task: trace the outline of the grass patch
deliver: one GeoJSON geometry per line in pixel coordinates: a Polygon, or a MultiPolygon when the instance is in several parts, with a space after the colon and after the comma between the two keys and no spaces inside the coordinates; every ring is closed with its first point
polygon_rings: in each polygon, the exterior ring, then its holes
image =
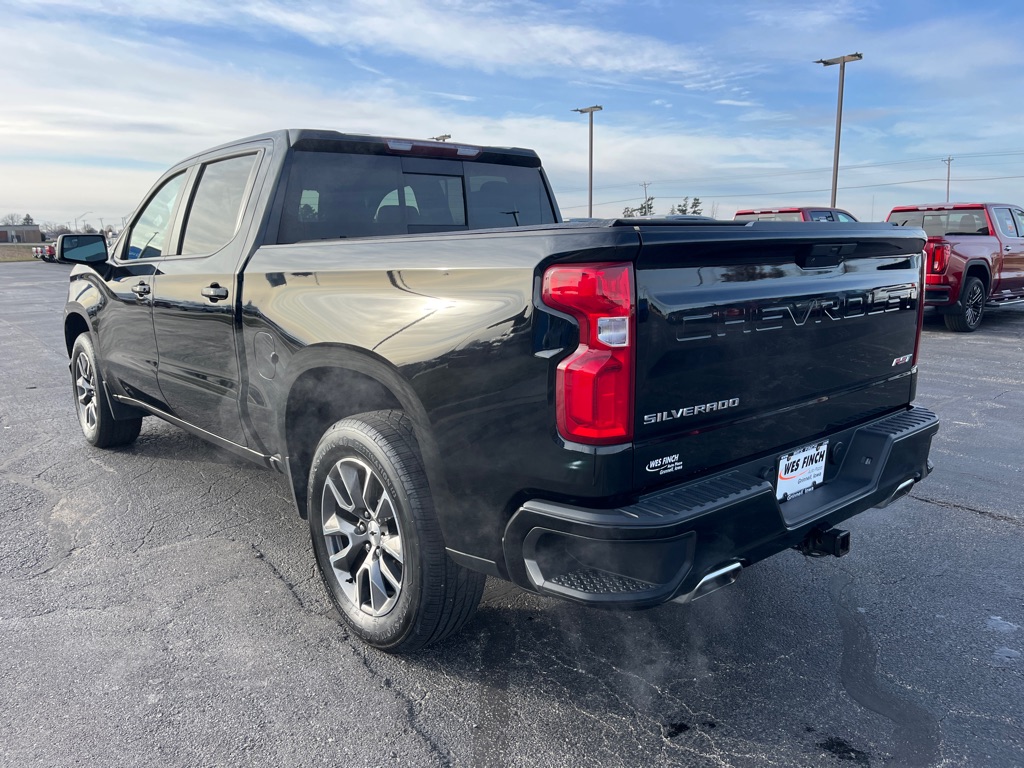
{"type": "Polygon", "coordinates": [[[33,244],[0,244],[0,262],[10,262],[33,261],[32,249],[33,244]]]}

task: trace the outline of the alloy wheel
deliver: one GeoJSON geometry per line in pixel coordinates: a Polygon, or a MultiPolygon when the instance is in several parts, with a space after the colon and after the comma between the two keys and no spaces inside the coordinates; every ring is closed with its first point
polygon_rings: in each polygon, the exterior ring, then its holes
{"type": "Polygon", "coordinates": [[[84,429],[91,431],[97,429],[97,408],[95,371],[87,354],[78,354],[76,361],[76,375],[75,384],[78,415],[84,429]]]}
{"type": "Polygon", "coordinates": [[[378,474],[362,460],[351,456],[337,461],[326,477],[321,502],[321,532],[330,562],[329,577],[334,579],[344,597],[362,612],[374,617],[384,616],[393,609],[401,594],[404,564],[402,535],[393,500],[378,474]]]}

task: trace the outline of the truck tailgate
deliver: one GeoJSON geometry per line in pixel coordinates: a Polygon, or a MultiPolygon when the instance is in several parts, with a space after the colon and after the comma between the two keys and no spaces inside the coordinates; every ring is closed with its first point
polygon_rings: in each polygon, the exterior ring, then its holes
{"type": "Polygon", "coordinates": [[[654,488],[712,469],[763,456],[770,472],[782,453],[812,445],[832,432],[906,407],[913,398],[921,296],[921,254],[925,233],[884,224],[791,224],[760,222],[741,227],[640,225],[642,246],[635,265],[638,305],[634,476],[637,489],[654,488]]]}

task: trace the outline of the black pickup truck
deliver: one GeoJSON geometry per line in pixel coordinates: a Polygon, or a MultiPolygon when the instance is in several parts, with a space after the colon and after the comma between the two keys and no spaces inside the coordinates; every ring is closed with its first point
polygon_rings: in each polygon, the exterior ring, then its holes
{"type": "Polygon", "coordinates": [[[530,151],[293,130],[252,137],[190,157],[167,172],[149,193],[110,252],[100,236],[67,235],[58,244],[59,259],[74,263],[64,321],[76,407],[85,438],[97,448],[128,444],[138,436],[143,416],[154,415],[283,474],[310,525],[315,555],[329,593],[349,626],[369,644],[390,651],[413,651],[460,628],[475,612],[487,574],[546,595],[604,607],[638,608],[694,599],[734,581],[741,569],[789,547],[814,555],[846,553],[850,536],[834,526],[857,513],[893,502],[927,475],[936,415],[914,405],[922,309],[922,231],[883,224],[803,224],[659,219],[561,222],[538,157],[530,151]]]}

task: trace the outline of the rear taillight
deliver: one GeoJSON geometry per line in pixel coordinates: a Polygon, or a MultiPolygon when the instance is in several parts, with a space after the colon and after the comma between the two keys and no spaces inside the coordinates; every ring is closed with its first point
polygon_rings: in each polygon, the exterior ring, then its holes
{"type": "Polygon", "coordinates": [[[567,440],[584,444],[603,445],[630,442],[633,431],[633,393],[635,336],[634,321],[634,282],[632,265],[628,263],[599,263],[595,264],[555,266],[547,270],[543,278],[542,299],[547,306],[571,315],[579,323],[580,337],[578,348],[558,365],[556,376],[556,416],[559,433],[567,440]]]}
{"type": "Polygon", "coordinates": [[[925,254],[927,265],[927,272],[933,274],[939,274],[945,271],[951,254],[951,243],[939,239],[933,240],[930,239],[925,246],[925,254]]]}

